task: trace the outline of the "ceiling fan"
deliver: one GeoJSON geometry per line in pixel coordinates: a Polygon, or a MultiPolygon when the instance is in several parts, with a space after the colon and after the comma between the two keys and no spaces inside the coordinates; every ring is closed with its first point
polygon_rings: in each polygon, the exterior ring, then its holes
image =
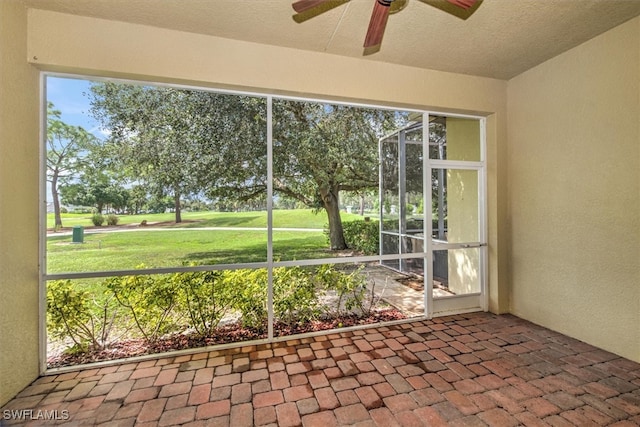
{"type": "MultiPolygon", "coordinates": [[[[365,49],[373,48],[381,44],[389,14],[402,9],[406,4],[408,0],[374,0],[374,6],[364,44],[365,49]]],[[[467,19],[479,6],[482,0],[419,0],[463,19],[467,19]]],[[[349,1],[350,0],[297,0],[292,5],[293,9],[299,14],[305,14],[315,12],[313,16],[326,11],[349,1]]]]}

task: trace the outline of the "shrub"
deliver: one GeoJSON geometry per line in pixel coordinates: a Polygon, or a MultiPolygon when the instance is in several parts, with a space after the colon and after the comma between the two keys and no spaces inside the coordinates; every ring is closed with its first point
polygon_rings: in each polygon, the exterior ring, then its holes
{"type": "MultiPolygon", "coordinates": [[[[299,267],[282,267],[274,269],[273,276],[273,307],[275,320],[288,324],[303,323],[317,318],[321,312],[319,300],[321,293],[312,277],[312,273],[299,267]]],[[[224,279],[233,295],[234,306],[241,314],[241,321],[244,326],[259,329],[265,327],[268,315],[267,310],[267,269],[244,270],[224,271],[224,279]]]]}
{"type": "Polygon", "coordinates": [[[115,226],[118,224],[119,220],[118,216],[114,214],[109,214],[107,217],[107,225],[111,226],[115,226]]]}
{"type": "MultiPolygon", "coordinates": [[[[379,250],[379,221],[367,221],[357,220],[353,221],[343,222],[343,230],[346,243],[348,247],[366,255],[378,254],[379,250]]],[[[328,230],[325,229],[325,233],[328,238],[328,230]]]]}
{"type": "Polygon", "coordinates": [[[240,269],[242,270],[225,271],[223,278],[226,288],[232,290],[233,298],[233,307],[240,312],[242,325],[249,328],[263,329],[266,325],[267,319],[267,269],[240,269]]]}
{"type": "Polygon", "coordinates": [[[112,299],[108,298],[101,303],[89,297],[89,292],[77,290],[70,280],[60,280],[47,283],[47,314],[48,318],[47,325],[48,332],[54,337],[61,339],[70,338],[74,343],[75,350],[84,351],[91,349],[101,349],[108,345],[108,339],[115,320],[115,310],[112,303],[112,299]]]}
{"type": "Polygon", "coordinates": [[[225,315],[231,310],[234,300],[233,289],[228,281],[223,278],[224,273],[219,271],[179,273],[172,276],[171,281],[180,292],[180,309],[186,311],[192,327],[203,337],[214,332],[225,315]]]}
{"type": "Polygon", "coordinates": [[[136,326],[147,341],[154,341],[163,334],[176,330],[178,326],[176,319],[171,316],[172,312],[178,301],[175,283],[169,275],[135,275],[133,276],[121,276],[108,279],[105,283],[106,287],[111,291],[120,305],[128,310],[136,326]]]}
{"type": "Polygon", "coordinates": [[[332,311],[335,316],[339,316],[357,310],[362,314],[369,314],[373,305],[366,305],[367,297],[366,293],[367,289],[367,282],[366,278],[361,272],[363,266],[361,266],[350,273],[346,273],[336,270],[333,265],[322,265],[316,270],[315,279],[318,287],[335,291],[338,298],[332,311]]]}
{"type": "Polygon", "coordinates": [[[95,227],[96,226],[101,226],[103,225],[105,221],[104,216],[99,213],[94,213],[91,218],[91,220],[95,227]]]}
{"type": "MultiPolygon", "coordinates": [[[[121,276],[106,279],[99,285],[106,290],[104,302],[99,303],[91,296],[69,280],[52,282],[47,286],[48,318],[47,326],[52,336],[62,339],[72,339],[78,351],[105,348],[117,314],[119,332],[126,333],[136,327],[145,339],[152,342],[167,333],[174,333],[185,327],[185,321],[200,336],[213,336],[222,319],[230,313],[241,315],[240,321],[244,327],[262,330],[267,326],[268,271],[263,268],[166,274],[121,276]]],[[[349,272],[338,271],[333,265],[322,265],[316,268],[282,267],[273,269],[273,306],[274,320],[291,326],[316,320],[326,308],[334,317],[349,314],[369,314],[376,301],[372,286],[371,295],[367,295],[367,280],[360,268],[349,272]],[[335,292],[337,298],[334,306],[328,308],[321,305],[321,297],[328,291],[335,292]]]]}
{"type": "Polygon", "coordinates": [[[278,320],[288,325],[299,323],[305,323],[315,319],[320,315],[320,311],[319,297],[320,289],[316,288],[316,284],[309,271],[298,267],[282,267],[274,269],[273,285],[274,293],[273,301],[274,317],[278,320]]]}

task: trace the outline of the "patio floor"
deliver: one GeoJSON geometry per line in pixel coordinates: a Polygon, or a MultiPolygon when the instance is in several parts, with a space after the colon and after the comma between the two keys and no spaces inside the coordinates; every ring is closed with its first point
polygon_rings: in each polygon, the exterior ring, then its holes
{"type": "Polygon", "coordinates": [[[0,425],[35,425],[168,426],[173,425],[206,426],[298,425],[328,427],[338,425],[381,426],[491,426],[640,425],[640,365],[589,345],[509,315],[475,313],[325,335],[277,343],[169,357],[41,377],[2,408],[0,425]]]}

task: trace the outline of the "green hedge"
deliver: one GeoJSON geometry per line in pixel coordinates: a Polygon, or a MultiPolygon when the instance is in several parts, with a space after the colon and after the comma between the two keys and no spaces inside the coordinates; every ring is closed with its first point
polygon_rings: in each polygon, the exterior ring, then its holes
{"type": "MultiPolygon", "coordinates": [[[[349,248],[366,255],[376,255],[379,253],[380,233],[379,221],[371,221],[358,220],[354,221],[342,222],[345,240],[349,248]]],[[[415,219],[409,219],[406,225],[408,229],[421,229],[423,222],[415,219]]],[[[389,220],[384,222],[385,229],[391,230],[398,227],[397,221],[389,220]]],[[[328,243],[329,241],[329,234],[326,227],[324,231],[328,243]]],[[[433,229],[437,230],[438,224],[436,219],[433,223],[433,229]]],[[[445,219],[445,230],[448,222],[445,219]]]]}
{"type": "MultiPolygon", "coordinates": [[[[357,220],[355,221],[346,221],[342,223],[344,236],[346,243],[348,247],[365,255],[374,255],[379,253],[379,221],[371,221],[357,220]]],[[[328,228],[324,228],[324,233],[327,239],[329,243],[329,233],[328,228]]]]}
{"type": "MultiPolygon", "coordinates": [[[[226,315],[237,315],[241,324],[246,327],[263,330],[267,324],[267,269],[241,269],[234,270],[177,273],[173,274],[124,276],[108,278],[91,288],[101,290],[99,294],[83,290],[82,283],[65,280],[49,282],[47,286],[47,327],[50,335],[61,340],[72,339],[74,352],[105,348],[116,340],[115,335],[128,331],[132,338],[131,331],[151,342],[167,334],[187,331],[202,336],[212,336],[226,315]]],[[[273,304],[275,321],[290,325],[309,322],[322,316],[337,316],[343,314],[345,309],[365,312],[373,307],[365,305],[366,279],[358,271],[342,272],[328,264],[316,268],[284,267],[273,269],[273,304]],[[331,306],[324,305],[320,298],[329,291],[333,291],[337,297],[331,306]]]]}

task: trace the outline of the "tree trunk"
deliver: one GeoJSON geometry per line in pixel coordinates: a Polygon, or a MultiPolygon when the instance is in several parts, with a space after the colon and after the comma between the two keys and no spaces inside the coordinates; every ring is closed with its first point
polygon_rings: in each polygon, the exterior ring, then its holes
{"type": "Polygon", "coordinates": [[[364,216],[365,210],[365,196],[366,195],[362,194],[360,196],[360,208],[359,212],[360,216],[364,216]]]}
{"type": "Polygon", "coordinates": [[[174,197],[175,220],[176,223],[181,223],[182,221],[181,214],[180,193],[176,190],[174,197]]]}
{"type": "Polygon", "coordinates": [[[339,190],[335,189],[324,189],[320,188],[320,194],[322,198],[323,204],[328,216],[330,247],[331,250],[342,250],[347,249],[347,247],[344,236],[342,224],[339,207],[339,190]]]}
{"type": "Polygon", "coordinates": [[[51,181],[51,190],[54,208],[55,226],[54,224],[55,231],[62,227],[61,212],[60,205],[58,188],[57,184],[58,180],[58,176],[57,172],[54,172],[51,181]]]}

